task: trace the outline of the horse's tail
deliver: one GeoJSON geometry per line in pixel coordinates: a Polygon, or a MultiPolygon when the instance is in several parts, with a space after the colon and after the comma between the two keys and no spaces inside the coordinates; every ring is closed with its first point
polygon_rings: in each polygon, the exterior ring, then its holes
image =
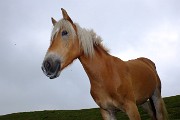
{"type": "MultiPolygon", "coordinates": [[[[162,116],[163,120],[169,120],[168,113],[166,107],[166,106],[163,99],[161,95],[161,82],[159,77],[157,73],[158,72],[156,72],[158,83],[159,81],[158,87],[157,85],[158,89],[157,87],[158,93],[154,93],[157,95],[155,95],[156,97],[154,101],[153,99],[154,104],[156,100],[158,99],[160,100],[158,100],[161,107],[160,109],[161,109],[162,116]]],[[[156,112],[161,112],[159,111],[156,109],[155,108],[156,112]]],[[[157,102],[156,105],[157,107],[157,102]]],[[[157,118],[157,113],[156,116],[157,118]]]]}
{"type": "Polygon", "coordinates": [[[157,78],[160,83],[160,86],[159,84],[158,88],[160,95],[160,99],[159,97],[160,101],[160,102],[162,106],[162,110],[163,120],[169,120],[168,113],[166,107],[166,106],[163,99],[161,95],[161,82],[159,77],[157,73],[157,78]]]}
{"type": "Polygon", "coordinates": [[[161,99],[162,107],[163,111],[162,109],[163,112],[164,120],[169,120],[168,114],[164,101],[162,97],[161,99]]]}
{"type": "MultiPolygon", "coordinates": [[[[167,112],[166,105],[165,105],[164,101],[161,95],[161,81],[159,76],[155,68],[155,70],[156,71],[157,81],[158,82],[157,88],[158,87],[158,91],[159,91],[160,97],[159,99],[160,99],[160,103],[162,107],[161,108],[162,109],[162,116],[163,116],[163,120],[169,120],[169,118],[168,118],[168,112],[167,112]]],[[[156,115],[157,115],[157,114],[156,115]]],[[[157,116],[156,116],[157,117],[157,116]]]]}

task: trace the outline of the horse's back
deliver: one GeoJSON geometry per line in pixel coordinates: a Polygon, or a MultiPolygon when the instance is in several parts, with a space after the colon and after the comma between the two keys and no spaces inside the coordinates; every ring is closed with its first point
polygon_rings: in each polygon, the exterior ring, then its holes
{"type": "Polygon", "coordinates": [[[142,58],[133,59],[135,60],[130,60],[126,62],[128,66],[129,70],[129,74],[131,82],[132,80],[132,85],[134,93],[137,103],[141,104],[142,103],[146,101],[153,93],[159,83],[158,81],[156,69],[154,62],[153,63],[150,59],[144,58],[140,57],[142,58]]]}

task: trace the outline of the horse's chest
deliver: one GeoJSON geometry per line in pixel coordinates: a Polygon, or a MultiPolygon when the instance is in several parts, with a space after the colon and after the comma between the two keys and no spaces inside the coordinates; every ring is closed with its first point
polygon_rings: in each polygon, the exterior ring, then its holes
{"type": "Polygon", "coordinates": [[[118,90],[119,86],[121,86],[122,82],[119,78],[119,76],[115,75],[118,77],[114,78],[109,78],[109,76],[102,78],[104,79],[100,78],[94,80],[93,78],[93,83],[91,79],[91,95],[96,103],[98,103],[96,104],[102,108],[107,109],[114,109],[118,107],[119,105],[120,103],[121,105],[121,100],[118,100],[121,98],[120,95],[117,90],[118,90]]]}
{"type": "Polygon", "coordinates": [[[92,96],[94,100],[97,104],[99,106],[102,108],[107,109],[116,109],[119,103],[118,102],[115,98],[113,98],[112,94],[109,94],[105,89],[101,88],[102,89],[91,89],[91,96],[92,96]]]}

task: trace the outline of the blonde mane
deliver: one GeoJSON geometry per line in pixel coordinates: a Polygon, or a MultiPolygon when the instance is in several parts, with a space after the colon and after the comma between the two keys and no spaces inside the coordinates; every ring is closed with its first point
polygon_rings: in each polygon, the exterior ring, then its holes
{"type": "MultiPolygon", "coordinates": [[[[105,50],[107,52],[109,51],[103,46],[101,42],[102,42],[102,41],[101,37],[96,34],[93,30],[89,30],[84,28],[81,28],[76,22],[75,25],[77,29],[77,34],[79,41],[80,46],[81,46],[83,51],[85,55],[92,57],[94,54],[94,46],[99,46],[105,50]]],[[[51,36],[51,43],[54,37],[56,37],[60,30],[63,29],[67,30],[70,35],[72,35],[72,37],[75,37],[76,33],[73,27],[69,21],[62,19],[58,21],[55,25],[52,31],[51,36]]]]}

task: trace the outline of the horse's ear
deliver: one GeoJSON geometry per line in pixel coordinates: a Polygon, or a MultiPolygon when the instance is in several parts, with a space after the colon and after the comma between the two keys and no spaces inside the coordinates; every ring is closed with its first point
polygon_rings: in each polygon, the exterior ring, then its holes
{"type": "Polygon", "coordinates": [[[65,10],[62,8],[61,8],[63,16],[64,19],[67,20],[72,24],[73,24],[73,22],[67,13],[66,10],[65,10]]]}
{"type": "Polygon", "coordinates": [[[51,18],[53,26],[55,26],[55,25],[57,22],[52,16],[51,18]]]}

